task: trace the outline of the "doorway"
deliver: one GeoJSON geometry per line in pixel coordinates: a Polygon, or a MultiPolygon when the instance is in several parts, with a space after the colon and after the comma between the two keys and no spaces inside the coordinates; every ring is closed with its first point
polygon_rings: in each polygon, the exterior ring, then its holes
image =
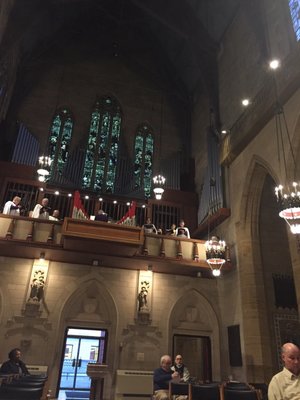
{"type": "Polygon", "coordinates": [[[58,390],[59,392],[59,400],[74,398],[76,392],[76,398],[89,398],[90,384],[90,379],[86,372],[88,363],[96,363],[94,362],[104,363],[105,359],[107,343],[107,330],[102,330],[88,329],[68,327],[66,330],[60,372],[60,378],[58,390]]]}
{"type": "Polygon", "coordinates": [[[188,369],[190,373],[191,379],[198,382],[210,382],[212,379],[211,347],[211,342],[209,337],[205,336],[199,336],[185,335],[175,334],[173,337],[173,359],[178,354],[182,355],[183,359],[183,362],[188,369]]]}

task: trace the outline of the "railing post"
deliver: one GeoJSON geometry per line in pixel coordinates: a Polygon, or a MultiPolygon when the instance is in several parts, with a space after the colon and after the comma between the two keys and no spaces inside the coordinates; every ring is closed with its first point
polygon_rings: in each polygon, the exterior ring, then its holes
{"type": "Polygon", "coordinates": [[[194,242],[193,245],[193,257],[194,261],[199,261],[199,257],[198,246],[196,242],[194,242]]]}
{"type": "Polygon", "coordinates": [[[54,235],[55,226],[54,222],[51,226],[49,234],[47,241],[47,243],[53,243],[54,235]]]}
{"type": "Polygon", "coordinates": [[[27,236],[26,240],[28,241],[32,241],[33,239],[34,230],[34,226],[35,222],[33,221],[32,220],[31,225],[29,231],[27,235],[27,236]]]}
{"type": "Polygon", "coordinates": [[[181,239],[177,240],[177,257],[178,259],[182,259],[182,249],[181,240],[179,240],[181,239]]]}
{"type": "Polygon", "coordinates": [[[164,238],[161,238],[160,254],[161,257],[165,257],[165,245],[164,238]]]}
{"type": "Polygon", "coordinates": [[[9,226],[8,230],[6,234],[6,239],[12,239],[13,237],[14,230],[15,226],[15,220],[13,217],[12,219],[9,226]]]}
{"type": "Polygon", "coordinates": [[[148,255],[147,240],[146,234],[144,237],[143,250],[143,255],[148,255]]]}

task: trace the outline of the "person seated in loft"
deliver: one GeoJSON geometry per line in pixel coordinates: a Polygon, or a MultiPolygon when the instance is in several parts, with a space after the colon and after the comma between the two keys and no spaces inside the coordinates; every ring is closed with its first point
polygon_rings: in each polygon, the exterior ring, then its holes
{"type": "Polygon", "coordinates": [[[49,219],[49,215],[51,208],[47,206],[49,202],[48,198],[43,198],[41,202],[41,204],[36,204],[33,210],[32,214],[32,218],[34,218],[49,219]]]}
{"type": "Polygon", "coordinates": [[[184,220],[180,220],[179,227],[176,228],[175,232],[175,236],[183,238],[190,238],[190,233],[188,228],[186,226],[185,228],[185,224],[184,220]]]}
{"type": "Polygon", "coordinates": [[[101,209],[99,209],[98,214],[97,216],[96,214],[95,221],[109,222],[108,221],[108,214],[106,213],[101,209]]]}
{"type": "Polygon", "coordinates": [[[150,218],[148,217],[146,220],[146,222],[142,227],[144,231],[144,233],[150,234],[148,233],[153,233],[157,234],[158,233],[156,228],[154,224],[152,223],[150,218]]]}
{"type": "Polygon", "coordinates": [[[55,221],[59,221],[59,215],[60,213],[58,209],[55,209],[52,214],[52,215],[49,216],[49,220],[55,221]]]}
{"type": "Polygon", "coordinates": [[[8,356],[9,360],[5,361],[2,365],[0,369],[0,374],[12,374],[25,375],[29,375],[29,372],[25,364],[21,359],[21,352],[19,348],[13,348],[8,354],[8,356]]]}
{"type": "Polygon", "coordinates": [[[19,196],[15,196],[11,202],[10,200],[5,203],[3,211],[3,214],[6,214],[18,216],[20,215],[21,205],[20,206],[21,199],[19,196]]]}
{"type": "Polygon", "coordinates": [[[171,224],[171,225],[170,229],[166,229],[166,234],[168,235],[175,236],[176,234],[176,224],[171,224]]]}

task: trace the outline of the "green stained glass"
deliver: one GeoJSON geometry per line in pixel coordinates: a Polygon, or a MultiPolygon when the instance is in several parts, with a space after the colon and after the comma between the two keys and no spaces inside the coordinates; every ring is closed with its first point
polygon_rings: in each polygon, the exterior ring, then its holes
{"type": "Polygon", "coordinates": [[[97,146],[97,137],[99,128],[100,116],[100,112],[97,110],[92,113],[90,127],[90,131],[86,153],[83,180],[83,187],[90,187],[91,185],[94,167],[94,163],[96,158],[97,150],[96,152],[97,146]]]}
{"type": "Polygon", "coordinates": [[[142,170],[143,166],[143,162],[144,138],[139,133],[136,137],[135,142],[135,159],[134,168],[135,186],[136,188],[140,187],[141,183],[142,170]]]}
{"type": "Polygon", "coordinates": [[[120,134],[121,122],[121,117],[118,113],[117,115],[113,117],[112,126],[112,131],[110,147],[108,163],[107,169],[106,186],[106,191],[108,192],[112,192],[114,191],[114,187],[116,172],[117,165],[118,147],[119,138],[120,134]]]}
{"type": "Polygon", "coordinates": [[[69,116],[64,123],[62,134],[61,138],[60,147],[58,150],[57,166],[57,170],[58,170],[60,174],[62,174],[65,163],[66,163],[69,151],[69,147],[72,134],[73,124],[72,120],[69,116]]]}
{"type": "Polygon", "coordinates": [[[136,188],[143,187],[145,195],[145,197],[150,197],[151,193],[152,182],[153,166],[153,151],[154,145],[153,136],[150,128],[146,125],[142,125],[138,130],[135,141],[135,148],[134,171],[134,180],[136,188]]]}
{"type": "Polygon", "coordinates": [[[53,176],[54,172],[57,173],[62,174],[67,161],[72,134],[73,126],[73,122],[71,117],[68,111],[65,108],[55,115],[51,126],[49,140],[49,154],[52,160],[51,169],[51,175],[53,176]]]}
{"type": "Polygon", "coordinates": [[[49,139],[49,154],[52,160],[54,160],[55,159],[56,151],[60,133],[61,126],[62,122],[59,114],[55,116],[52,123],[50,136],[49,139]]]}
{"type": "Polygon", "coordinates": [[[118,146],[121,127],[121,115],[119,111],[120,108],[116,101],[106,96],[96,103],[96,107],[99,108],[97,121],[93,116],[95,112],[92,115],[88,145],[86,155],[83,182],[83,187],[87,187],[94,190],[105,192],[114,192],[118,153],[118,146]],[[92,152],[89,150],[91,143],[93,144],[92,152]]]}

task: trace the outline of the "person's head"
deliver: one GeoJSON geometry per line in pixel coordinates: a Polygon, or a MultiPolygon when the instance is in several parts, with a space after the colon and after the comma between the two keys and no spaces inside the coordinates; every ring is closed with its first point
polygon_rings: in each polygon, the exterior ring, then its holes
{"type": "Polygon", "coordinates": [[[54,210],[52,216],[55,218],[59,218],[59,210],[55,209],[57,210],[54,210]]]}
{"type": "Polygon", "coordinates": [[[47,206],[49,202],[48,198],[43,198],[41,202],[42,206],[47,206]]]}
{"type": "Polygon", "coordinates": [[[170,356],[168,355],[163,355],[160,360],[160,365],[162,369],[168,372],[170,371],[172,363],[172,360],[170,356]]]}
{"type": "Polygon", "coordinates": [[[151,222],[151,218],[149,217],[147,217],[146,222],[148,224],[152,223],[151,222]]]}
{"type": "Polygon", "coordinates": [[[179,225],[180,227],[184,227],[185,223],[184,220],[180,220],[179,225]]]}
{"type": "Polygon", "coordinates": [[[292,343],[285,343],[282,347],[281,352],[283,364],[284,364],[285,368],[295,375],[299,375],[300,373],[300,348],[296,345],[292,343]]]}
{"type": "Polygon", "coordinates": [[[19,360],[20,360],[21,356],[21,350],[19,348],[15,348],[13,349],[8,353],[8,357],[11,361],[16,362],[19,360]]]}
{"type": "Polygon", "coordinates": [[[16,205],[19,205],[21,201],[21,198],[17,196],[15,196],[12,201],[14,201],[12,202],[16,205]]]}
{"type": "Polygon", "coordinates": [[[171,229],[174,230],[176,229],[176,224],[173,223],[171,226],[171,229]]]}
{"type": "Polygon", "coordinates": [[[181,366],[183,362],[182,356],[178,354],[179,355],[176,355],[175,359],[175,363],[177,366],[181,366]]]}

